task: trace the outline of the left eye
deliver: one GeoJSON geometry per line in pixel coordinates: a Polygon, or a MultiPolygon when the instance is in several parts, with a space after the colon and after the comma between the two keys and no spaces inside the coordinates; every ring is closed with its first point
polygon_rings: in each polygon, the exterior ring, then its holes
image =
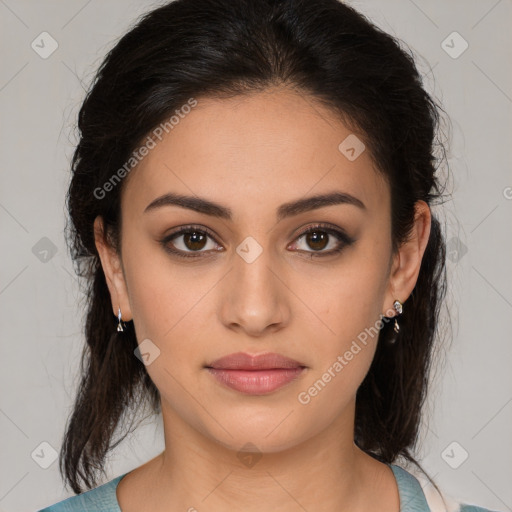
{"type": "Polygon", "coordinates": [[[305,244],[312,250],[298,248],[300,250],[311,253],[311,257],[319,255],[318,256],[328,255],[340,252],[346,245],[350,245],[352,241],[345,233],[329,227],[316,226],[309,229],[298,236],[297,240],[304,239],[305,244]]]}

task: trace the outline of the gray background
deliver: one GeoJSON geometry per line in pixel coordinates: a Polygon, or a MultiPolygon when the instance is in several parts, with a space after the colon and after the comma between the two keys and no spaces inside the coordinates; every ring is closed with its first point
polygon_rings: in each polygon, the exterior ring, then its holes
{"type": "MultiPolygon", "coordinates": [[[[0,29],[2,64],[0,71],[1,166],[0,211],[2,263],[0,267],[0,318],[2,351],[0,377],[0,511],[36,510],[67,497],[51,452],[60,448],[65,421],[70,411],[77,382],[78,362],[82,344],[80,295],[63,239],[65,189],[69,178],[68,167],[75,139],[74,122],[85,89],[106,52],[139,16],[157,3],[114,0],[32,1],[0,0],[0,29]],[[58,49],[44,60],[30,45],[46,30],[58,42],[58,49]]],[[[424,466],[449,496],[500,511],[512,510],[512,375],[510,368],[512,352],[509,323],[512,314],[511,257],[512,184],[510,147],[512,143],[511,34],[512,4],[510,0],[448,1],[397,0],[384,2],[372,1],[349,2],[387,31],[403,39],[415,52],[428,89],[443,103],[453,123],[449,161],[453,178],[453,200],[445,205],[450,254],[448,263],[450,280],[449,304],[454,320],[454,339],[444,365],[438,365],[425,417],[420,455],[424,466]],[[456,58],[466,40],[469,47],[456,58]]],[[[161,418],[152,418],[115,451],[107,467],[110,479],[143,463],[163,450],[161,418]]],[[[51,48],[49,39],[45,39],[44,52],[51,48]]]]}

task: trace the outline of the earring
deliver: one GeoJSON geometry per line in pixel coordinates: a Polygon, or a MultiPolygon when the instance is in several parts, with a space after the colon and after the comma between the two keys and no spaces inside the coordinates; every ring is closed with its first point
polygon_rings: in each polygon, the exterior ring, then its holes
{"type": "MultiPolygon", "coordinates": [[[[403,305],[399,300],[395,300],[393,304],[393,306],[396,312],[397,312],[397,316],[402,314],[403,310],[403,305]]],[[[394,330],[397,334],[399,333],[400,329],[396,316],[395,317],[394,326],[394,330]]]]}
{"type": "Polygon", "coordinates": [[[124,330],[122,326],[121,319],[122,316],[120,308],[118,308],[118,316],[117,314],[118,320],[117,331],[120,332],[122,332],[124,330]]]}

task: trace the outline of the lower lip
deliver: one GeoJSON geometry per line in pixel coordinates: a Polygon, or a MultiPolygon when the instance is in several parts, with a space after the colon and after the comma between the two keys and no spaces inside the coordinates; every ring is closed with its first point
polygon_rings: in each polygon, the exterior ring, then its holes
{"type": "Polygon", "coordinates": [[[276,390],[298,378],[305,368],[299,367],[297,368],[257,370],[234,370],[207,368],[210,373],[219,381],[229,387],[243,393],[251,395],[257,395],[266,394],[276,390]]]}

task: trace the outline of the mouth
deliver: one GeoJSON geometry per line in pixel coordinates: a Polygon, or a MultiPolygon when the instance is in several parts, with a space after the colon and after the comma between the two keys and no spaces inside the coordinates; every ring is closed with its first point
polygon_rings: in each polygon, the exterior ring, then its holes
{"type": "Polygon", "coordinates": [[[230,388],[245,394],[256,395],[261,395],[270,393],[297,379],[308,368],[304,364],[276,353],[269,353],[253,356],[249,354],[239,352],[221,358],[205,366],[209,373],[220,383],[230,388]]]}

